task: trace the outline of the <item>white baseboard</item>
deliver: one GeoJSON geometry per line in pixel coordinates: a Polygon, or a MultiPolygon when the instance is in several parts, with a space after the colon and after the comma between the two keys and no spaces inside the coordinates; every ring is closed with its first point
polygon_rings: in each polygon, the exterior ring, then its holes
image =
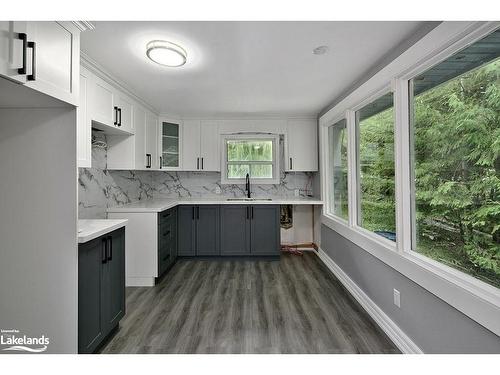
{"type": "Polygon", "coordinates": [[[339,280],[351,294],[360,304],[363,308],[372,318],[393,342],[403,354],[422,354],[423,352],[396,324],[395,322],[390,319],[388,315],[383,312],[344,271],[320,248],[317,253],[318,256],[322,261],[339,280]]]}
{"type": "Polygon", "coordinates": [[[126,286],[129,287],[150,287],[155,286],[155,278],[153,277],[127,277],[126,280],[126,286]]]}

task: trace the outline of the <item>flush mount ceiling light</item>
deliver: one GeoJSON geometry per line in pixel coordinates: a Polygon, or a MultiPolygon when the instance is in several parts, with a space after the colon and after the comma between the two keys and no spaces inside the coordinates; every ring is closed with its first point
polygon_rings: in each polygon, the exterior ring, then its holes
{"type": "Polygon", "coordinates": [[[312,51],[314,55],[322,55],[327,53],[328,51],[328,46],[324,45],[320,46],[319,46],[313,49],[313,51],[312,51]]]}
{"type": "Polygon", "coordinates": [[[183,48],[176,44],[166,41],[159,40],[155,40],[148,43],[146,47],[146,53],[149,59],[158,64],[169,67],[179,67],[185,64],[187,60],[187,53],[183,48]]]}

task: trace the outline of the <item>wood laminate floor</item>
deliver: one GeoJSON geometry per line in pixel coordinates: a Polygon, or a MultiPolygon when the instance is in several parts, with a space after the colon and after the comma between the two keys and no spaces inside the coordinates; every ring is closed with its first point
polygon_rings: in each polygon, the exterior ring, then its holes
{"type": "Polygon", "coordinates": [[[303,256],[283,254],[280,261],[252,260],[179,260],[156,287],[139,287],[127,288],[127,311],[116,334],[102,349],[101,353],[399,353],[394,345],[314,254],[306,252],[303,256]]]}

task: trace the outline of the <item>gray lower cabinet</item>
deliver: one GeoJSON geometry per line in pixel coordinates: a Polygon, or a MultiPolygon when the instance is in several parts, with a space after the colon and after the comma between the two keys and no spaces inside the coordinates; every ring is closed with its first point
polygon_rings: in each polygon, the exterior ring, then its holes
{"type": "Polygon", "coordinates": [[[177,256],[177,208],[171,208],[158,214],[158,275],[159,277],[175,263],[177,256]]]}
{"type": "Polygon", "coordinates": [[[251,248],[250,252],[254,255],[276,256],[280,256],[280,206],[274,205],[252,205],[250,213],[251,231],[251,248]]]}
{"type": "Polygon", "coordinates": [[[221,255],[246,255],[250,254],[250,205],[221,205],[220,210],[221,234],[220,238],[221,248],[221,255]]]}
{"type": "Polygon", "coordinates": [[[280,205],[222,205],[221,210],[221,255],[245,255],[276,256],[280,255],[280,205]]]}
{"type": "Polygon", "coordinates": [[[219,242],[220,236],[220,229],[219,225],[220,213],[219,205],[202,205],[198,206],[190,205],[178,206],[178,256],[212,256],[220,254],[220,246],[219,242]]]}
{"type": "Polygon", "coordinates": [[[220,229],[219,225],[220,219],[220,209],[218,205],[201,205],[196,207],[196,256],[214,256],[220,254],[220,246],[219,242],[220,238],[220,229]]]}
{"type": "Polygon", "coordinates": [[[106,337],[118,324],[125,313],[125,229],[121,228],[111,233],[79,245],[78,268],[78,353],[91,353],[95,351],[106,337]]]}
{"type": "Polygon", "coordinates": [[[178,251],[178,256],[195,256],[196,247],[195,246],[195,234],[196,226],[195,215],[196,207],[191,205],[183,205],[178,207],[177,216],[178,214],[177,227],[178,251]]]}

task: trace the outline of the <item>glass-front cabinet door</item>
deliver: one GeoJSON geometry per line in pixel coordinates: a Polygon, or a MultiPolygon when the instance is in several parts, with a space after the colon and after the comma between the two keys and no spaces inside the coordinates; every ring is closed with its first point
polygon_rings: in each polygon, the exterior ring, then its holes
{"type": "Polygon", "coordinates": [[[180,128],[179,124],[168,122],[163,121],[161,127],[161,147],[160,168],[179,168],[179,155],[180,143],[179,138],[180,128]]]}

